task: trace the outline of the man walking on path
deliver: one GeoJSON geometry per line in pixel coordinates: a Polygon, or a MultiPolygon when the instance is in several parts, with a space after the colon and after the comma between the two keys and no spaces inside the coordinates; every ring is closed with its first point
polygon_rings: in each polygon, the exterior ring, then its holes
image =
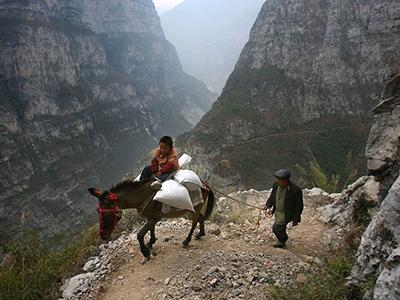
{"type": "Polygon", "coordinates": [[[278,241],[278,242],[273,245],[274,247],[285,248],[288,238],[286,227],[291,221],[293,226],[297,226],[301,220],[301,214],[303,210],[303,199],[302,190],[297,185],[290,181],[291,173],[286,170],[280,170],[275,173],[275,179],[270,197],[267,201],[265,207],[266,210],[275,215],[275,221],[272,229],[278,241]]]}

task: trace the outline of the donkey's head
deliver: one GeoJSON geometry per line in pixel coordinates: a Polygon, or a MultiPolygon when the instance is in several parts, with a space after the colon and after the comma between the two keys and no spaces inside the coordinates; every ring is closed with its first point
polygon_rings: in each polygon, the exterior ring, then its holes
{"type": "Polygon", "coordinates": [[[111,235],[122,216],[121,211],[118,204],[118,199],[117,195],[111,192],[107,191],[103,192],[96,188],[91,188],[87,190],[99,200],[97,207],[97,211],[99,215],[99,233],[100,237],[104,240],[109,240],[111,237],[111,235]]]}

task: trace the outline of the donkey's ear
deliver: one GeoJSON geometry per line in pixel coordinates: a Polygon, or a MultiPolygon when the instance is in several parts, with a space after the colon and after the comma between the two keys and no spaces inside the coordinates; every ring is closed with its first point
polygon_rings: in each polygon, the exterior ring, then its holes
{"type": "Polygon", "coordinates": [[[89,193],[98,198],[101,196],[102,192],[97,188],[90,188],[88,189],[89,193]]]}

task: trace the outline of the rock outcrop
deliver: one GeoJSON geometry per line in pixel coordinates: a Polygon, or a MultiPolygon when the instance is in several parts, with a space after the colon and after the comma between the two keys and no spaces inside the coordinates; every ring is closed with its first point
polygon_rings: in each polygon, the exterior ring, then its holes
{"type": "Polygon", "coordinates": [[[340,248],[346,243],[351,243],[348,245],[356,248],[360,241],[359,238],[360,232],[371,220],[371,215],[375,213],[380,202],[380,183],[372,176],[363,176],[346,188],[334,202],[322,207],[318,208],[320,214],[319,218],[321,221],[332,225],[324,234],[324,242],[331,247],[340,248]]]}
{"type": "Polygon", "coordinates": [[[137,242],[136,235],[136,230],[130,234],[124,233],[117,239],[101,245],[99,247],[100,254],[89,258],[83,267],[83,273],[77,275],[71,278],[67,279],[63,286],[59,287],[62,293],[62,298],[67,300],[80,299],[94,299],[93,294],[95,286],[102,280],[105,278],[108,273],[116,269],[121,264],[134,257],[131,247],[135,247],[137,242]]]}
{"type": "Polygon", "coordinates": [[[374,110],[374,120],[367,143],[366,152],[369,176],[362,177],[343,191],[341,197],[333,203],[319,209],[323,221],[333,224],[325,236],[325,241],[340,243],[357,227],[363,228],[367,227],[360,240],[349,240],[357,238],[357,234],[348,236],[346,243],[350,242],[357,246],[359,243],[355,264],[348,282],[354,298],[377,299],[396,299],[400,297],[399,279],[400,275],[399,269],[400,263],[398,254],[400,247],[399,224],[400,216],[400,179],[399,175],[400,147],[400,86],[399,75],[395,75],[388,83],[383,93],[381,100],[374,110]],[[364,224],[360,224],[360,217],[364,224]],[[361,291],[366,291],[363,295],[361,291]]]}
{"type": "Polygon", "coordinates": [[[381,99],[380,103],[373,109],[374,119],[367,144],[366,152],[367,164],[369,173],[378,177],[382,184],[383,197],[399,175],[400,165],[400,74],[397,74],[387,85],[381,99]]]}
{"type": "MultiPolygon", "coordinates": [[[[315,158],[327,173],[336,174],[345,163],[346,154],[350,151],[356,156],[362,157],[371,122],[370,114],[387,80],[399,70],[398,52],[400,47],[400,33],[399,26],[400,6],[398,1],[367,1],[357,2],[324,0],[320,1],[289,1],[267,0],[264,5],[251,31],[250,40],[244,48],[234,70],[217,102],[189,135],[181,140],[199,163],[211,170],[223,160],[229,160],[235,176],[237,171],[242,184],[249,187],[262,188],[268,183],[275,170],[283,167],[292,168],[297,164],[304,165],[315,158]]],[[[360,161],[360,169],[365,167],[360,161]]],[[[220,174],[225,175],[224,170],[220,170],[220,174]]]]}
{"type": "Polygon", "coordinates": [[[31,229],[37,229],[47,236],[82,226],[94,221],[95,203],[88,195],[87,188],[94,185],[107,186],[118,180],[146,153],[154,146],[158,137],[166,133],[175,134],[183,132],[191,127],[190,118],[197,119],[206,109],[210,103],[212,95],[203,84],[183,73],[175,49],[165,40],[152,0],[106,1],[25,0],[21,1],[0,0],[0,129],[1,139],[0,162],[0,215],[1,231],[7,230],[7,234],[11,236],[25,226],[31,229]]]}
{"type": "Polygon", "coordinates": [[[356,262],[352,270],[352,273],[349,279],[349,286],[353,289],[361,286],[369,280],[376,281],[375,287],[373,291],[367,291],[366,298],[378,299],[398,299],[400,296],[400,287],[399,283],[400,275],[400,261],[398,252],[400,251],[400,235],[399,231],[400,225],[400,176],[399,179],[395,182],[381,205],[378,213],[369,225],[362,237],[361,243],[356,254],[356,262]]]}
{"type": "Polygon", "coordinates": [[[361,242],[356,255],[356,261],[349,279],[349,285],[356,293],[368,281],[376,282],[374,289],[367,291],[366,298],[381,299],[396,299],[400,297],[400,288],[399,284],[400,272],[400,262],[398,254],[400,247],[400,237],[399,233],[400,223],[400,179],[399,175],[400,165],[400,75],[396,75],[388,84],[384,91],[382,99],[374,111],[374,121],[368,141],[366,152],[369,172],[374,175],[381,184],[380,189],[381,195],[384,199],[376,215],[362,236],[361,242]],[[397,180],[392,184],[395,177],[397,180]]]}

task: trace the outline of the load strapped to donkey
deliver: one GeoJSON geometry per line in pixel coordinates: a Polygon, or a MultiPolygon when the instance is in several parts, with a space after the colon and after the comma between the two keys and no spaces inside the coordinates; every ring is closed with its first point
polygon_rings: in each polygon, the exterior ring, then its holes
{"type": "Polygon", "coordinates": [[[199,222],[200,230],[195,239],[205,236],[205,220],[211,215],[215,202],[215,197],[213,192],[209,186],[204,182],[192,171],[184,168],[191,162],[191,157],[185,154],[179,160],[180,170],[171,175],[169,179],[162,183],[155,178],[142,181],[138,178],[133,181],[127,179],[113,187],[108,191],[102,191],[96,188],[90,188],[89,192],[99,200],[97,207],[99,215],[99,226],[100,236],[106,240],[110,238],[113,231],[121,216],[121,210],[132,208],[137,209],[143,217],[147,219],[146,223],[137,235],[139,242],[141,251],[145,258],[150,259],[150,250],[156,241],[155,232],[155,225],[163,218],[176,218],[184,216],[190,213],[192,220],[192,226],[187,237],[183,242],[183,246],[188,246],[192,238],[193,232],[199,222]],[[146,245],[144,241],[145,235],[150,231],[150,239],[146,245]]]}
{"type": "MultiPolygon", "coordinates": [[[[188,166],[192,159],[189,155],[183,154],[179,160],[180,169],[169,176],[171,177],[164,182],[160,183],[159,187],[160,189],[150,201],[158,201],[163,204],[162,209],[163,214],[178,210],[186,210],[194,212],[194,207],[203,202],[201,195],[201,189],[204,185],[197,174],[189,169],[184,169],[188,166]]],[[[134,181],[139,181],[139,175],[134,181]]],[[[157,189],[156,183],[152,186],[157,189]]]]}

